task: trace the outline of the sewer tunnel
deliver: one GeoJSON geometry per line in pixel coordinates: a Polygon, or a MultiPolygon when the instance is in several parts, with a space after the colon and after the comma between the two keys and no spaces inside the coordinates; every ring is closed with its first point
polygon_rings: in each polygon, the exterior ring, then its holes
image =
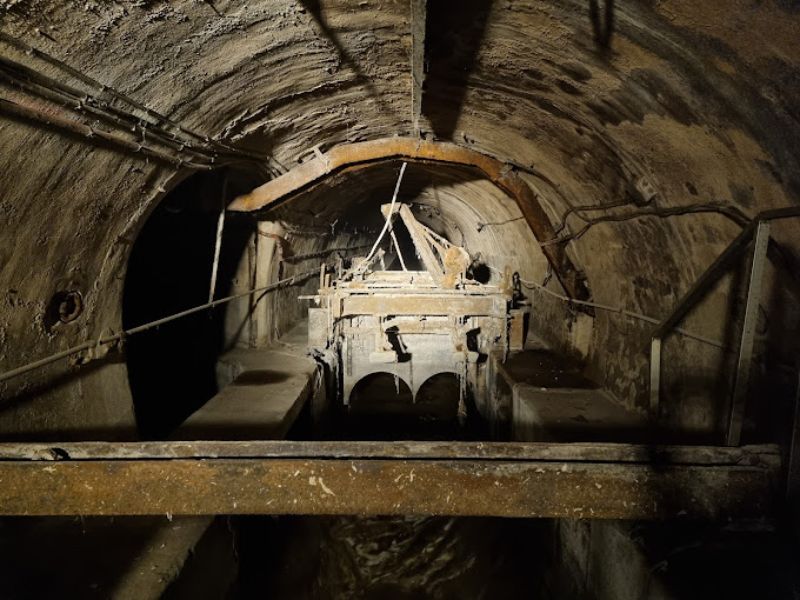
{"type": "Polygon", "coordinates": [[[798,231],[797,7],[791,2],[735,3],[504,2],[287,2],[0,3],[0,229],[0,438],[6,491],[0,503],[5,596],[10,597],[474,597],[792,597],[796,592],[797,421],[798,231]],[[374,360],[344,395],[346,356],[338,345],[309,338],[320,291],[354,268],[351,289],[428,270],[424,253],[399,218],[380,239],[395,196],[438,245],[463,249],[470,260],[444,288],[451,301],[485,285],[508,297],[500,333],[453,320],[454,336],[418,364],[411,343],[452,317],[421,301],[415,316],[378,312],[376,322],[348,321],[366,351],[374,360]],[[176,486],[177,469],[242,464],[241,446],[220,446],[236,456],[211,458],[208,446],[182,446],[203,456],[164,460],[181,443],[246,443],[283,440],[278,461],[307,459],[300,476],[308,489],[250,496],[285,503],[277,513],[263,504],[240,514],[248,482],[228,473],[226,506],[197,475],[176,486]],[[161,476],[90,480],[82,473],[104,463],[115,473],[157,462],[161,476]],[[317,469],[345,465],[356,483],[336,485],[317,469]],[[187,509],[179,490],[195,486],[208,504],[187,509]],[[358,270],[378,239],[381,259],[358,270]],[[41,560],[41,548],[56,548],[59,561],[41,560]],[[354,471],[343,460],[364,461],[374,470],[354,471]]]}

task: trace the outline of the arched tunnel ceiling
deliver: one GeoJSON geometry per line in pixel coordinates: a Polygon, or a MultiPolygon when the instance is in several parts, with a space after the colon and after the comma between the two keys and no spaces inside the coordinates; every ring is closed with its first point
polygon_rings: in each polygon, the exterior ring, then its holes
{"type": "MultiPolygon", "coordinates": [[[[585,218],[607,213],[625,220],[594,227],[568,247],[577,266],[585,271],[595,300],[622,304],[662,316],[740,228],[713,208],[718,204],[750,216],[760,210],[796,204],[800,183],[800,5],[786,0],[747,2],[669,0],[614,3],[611,33],[591,19],[590,1],[439,1],[428,3],[425,84],[420,125],[424,136],[455,141],[523,167],[523,176],[537,191],[555,224],[574,206],[611,205],[606,211],[584,213],[585,218]],[[670,218],[630,218],[638,213],[707,204],[710,212],[670,218]],[[649,182],[657,193],[646,207],[635,186],[649,182]]],[[[152,139],[119,127],[117,133],[135,139],[127,147],[73,126],[103,128],[80,103],[51,102],[22,86],[14,62],[101,99],[110,93],[87,85],[80,72],[191,129],[265,157],[257,172],[283,172],[312,155],[312,148],[413,133],[411,31],[418,30],[408,2],[301,0],[107,3],[92,0],[79,4],[40,0],[4,0],[0,2],[1,31],[70,66],[72,73],[4,41],[0,122],[0,225],[5,232],[0,243],[0,285],[6,300],[0,324],[0,364],[10,367],[119,325],[119,300],[129,246],[150,210],[187,169],[130,148],[152,139]],[[44,331],[40,318],[52,293],[66,285],[84,290],[86,317],[57,334],[44,331]]],[[[600,319],[594,341],[617,358],[601,367],[610,386],[630,396],[642,369],[641,330],[632,341],[611,343],[615,327],[600,319]]],[[[775,236],[790,252],[797,242],[797,223],[777,227],[775,236]]],[[[567,232],[580,230],[585,220],[567,214],[567,232]]],[[[141,117],[142,111],[117,100],[112,105],[141,117]]]]}
{"type": "MultiPolygon", "coordinates": [[[[582,300],[588,299],[590,294],[585,284],[585,275],[577,270],[567,254],[537,194],[517,175],[515,166],[455,144],[395,136],[361,143],[340,145],[323,154],[316,148],[314,158],[244,195],[238,197],[228,206],[233,211],[265,210],[326,184],[328,180],[348,171],[364,171],[367,176],[374,177],[385,171],[374,166],[393,159],[419,164],[425,172],[434,170],[459,172],[462,180],[480,179],[493,185],[513,200],[531,231],[538,241],[556,276],[570,296],[582,300]]],[[[482,212],[485,223],[497,220],[492,215],[495,211],[478,198],[473,209],[484,203],[482,212]]],[[[319,204],[350,204],[349,198],[331,195],[319,204]]],[[[497,203],[497,208],[501,210],[501,203],[497,203]]],[[[497,194],[484,194],[488,197],[497,194]]]]}
{"type": "MultiPolygon", "coordinates": [[[[500,271],[508,267],[523,277],[539,281],[546,273],[547,261],[526,223],[516,203],[492,183],[472,170],[456,166],[409,163],[400,184],[397,201],[410,204],[417,219],[454,243],[465,248],[474,259],[500,271]]],[[[377,235],[385,220],[379,206],[390,203],[397,181],[400,161],[386,161],[376,165],[332,176],[314,188],[264,214],[264,218],[311,226],[316,223],[329,223],[334,230],[357,228],[372,237],[377,235]]]]}

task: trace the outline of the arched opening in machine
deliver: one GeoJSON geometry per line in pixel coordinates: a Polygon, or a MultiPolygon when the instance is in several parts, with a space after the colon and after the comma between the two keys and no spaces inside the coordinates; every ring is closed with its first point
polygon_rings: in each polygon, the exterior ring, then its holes
{"type": "Polygon", "coordinates": [[[440,373],[429,378],[420,386],[415,394],[402,378],[387,372],[377,372],[366,376],[356,383],[350,395],[349,402],[338,420],[337,430],[333,435],[338,438],[363,440],[419,439],[423,440],[448,439],[461,439],[466,437],[465,430],[459,420],[459,406],[461,394],[459,377],[453,373],[440,373]]]}

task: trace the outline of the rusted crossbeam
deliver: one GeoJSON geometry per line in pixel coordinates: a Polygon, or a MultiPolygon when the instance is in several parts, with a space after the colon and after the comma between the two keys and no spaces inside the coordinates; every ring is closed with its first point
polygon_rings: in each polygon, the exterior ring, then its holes
{"type": "MultiPolygon", "coordinates": [[[[337,146],[327,152],[296,167],[286,173],[235,199],[227,208],[234,211],[251,211],[269,208],[312,188],[331,175],[395,159],[414,162],[433,163],[461,166],[476,171],[493,183],[517,203],[521,212],[536,238],[541,242],[555,239],[555,230],[537,196],[512,166],[493,157],[452,143],[401,137],[394,137],[337,146]]],[[[588,301],[590,294],[582,275],[569,258],[563,244],[547,244],[541,248],[563,287],[573,299],[588,301]]]]}
{"type": "Polygon", "coordinates": [[[619,444],[521,444],[280,442],[179,442],[138,444],[65,444],[57,447],[38,444],[0,444],[0,515],[276,514],[410,514],[539,517],[649,519],[681,517],[719,518],[762,515],[771,512],[779,463],[777,449],[768,446],[737,448],[648,447],[619,444]]]}

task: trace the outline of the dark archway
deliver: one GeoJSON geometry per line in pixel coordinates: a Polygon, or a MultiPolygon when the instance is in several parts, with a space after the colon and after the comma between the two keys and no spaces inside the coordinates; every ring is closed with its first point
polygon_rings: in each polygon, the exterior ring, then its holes
{"type": "MultiPolygon", "coordinates": [[[[123,324],[126,329],[208,302],[217,225],[220,210],[242,185],[247,185],[252,179],[235,172],[221,170],[194,174],[169,192],[149,217],[136,240],[129,258],[123,300],[123,324]]],[[[140,436],[146,439],[163,438],[218,391],[215,370],[217,360],[224,347],[224,305],[211,310],[196,313],[131,337],[126,344],[128,375],[140,436]]],[[[217,298],[227,293],[238,262],[253,228],[253,219],[235,216],[225,221],[215,294],[217,298]]]]}
{"type": "Polygon", "coordinates": [[[461,390],[460,379],[455,373],[443,372],[428,378],[417,391],[415,402],[423,411],[437,418],[447,420],[457,419],[461,390]]]}
{"type": "Polygon", "coordinates": [[[350,405],[342,414],[332,433],[332,437],[359,440],[433,440],[460,439],[463,434],[457,417],[459,396],[459,384],[457,376],[447,372],[430,377],[418,392],[416,400],[408,385],[400,378],[388,373],[381,372],[371,374],[361,379],[354,388],[350,396],[350,405]]]}
{"type": "Polygon", "coordinates": [[[351,392],[349,402],[351,412],[356,413],[373,414],[389,412],[396,410],[407,410],[413,403],[413,394],[407,383],[401,378],[386,372],[378,372],[367,375],[358,381],[351,392]]]}

